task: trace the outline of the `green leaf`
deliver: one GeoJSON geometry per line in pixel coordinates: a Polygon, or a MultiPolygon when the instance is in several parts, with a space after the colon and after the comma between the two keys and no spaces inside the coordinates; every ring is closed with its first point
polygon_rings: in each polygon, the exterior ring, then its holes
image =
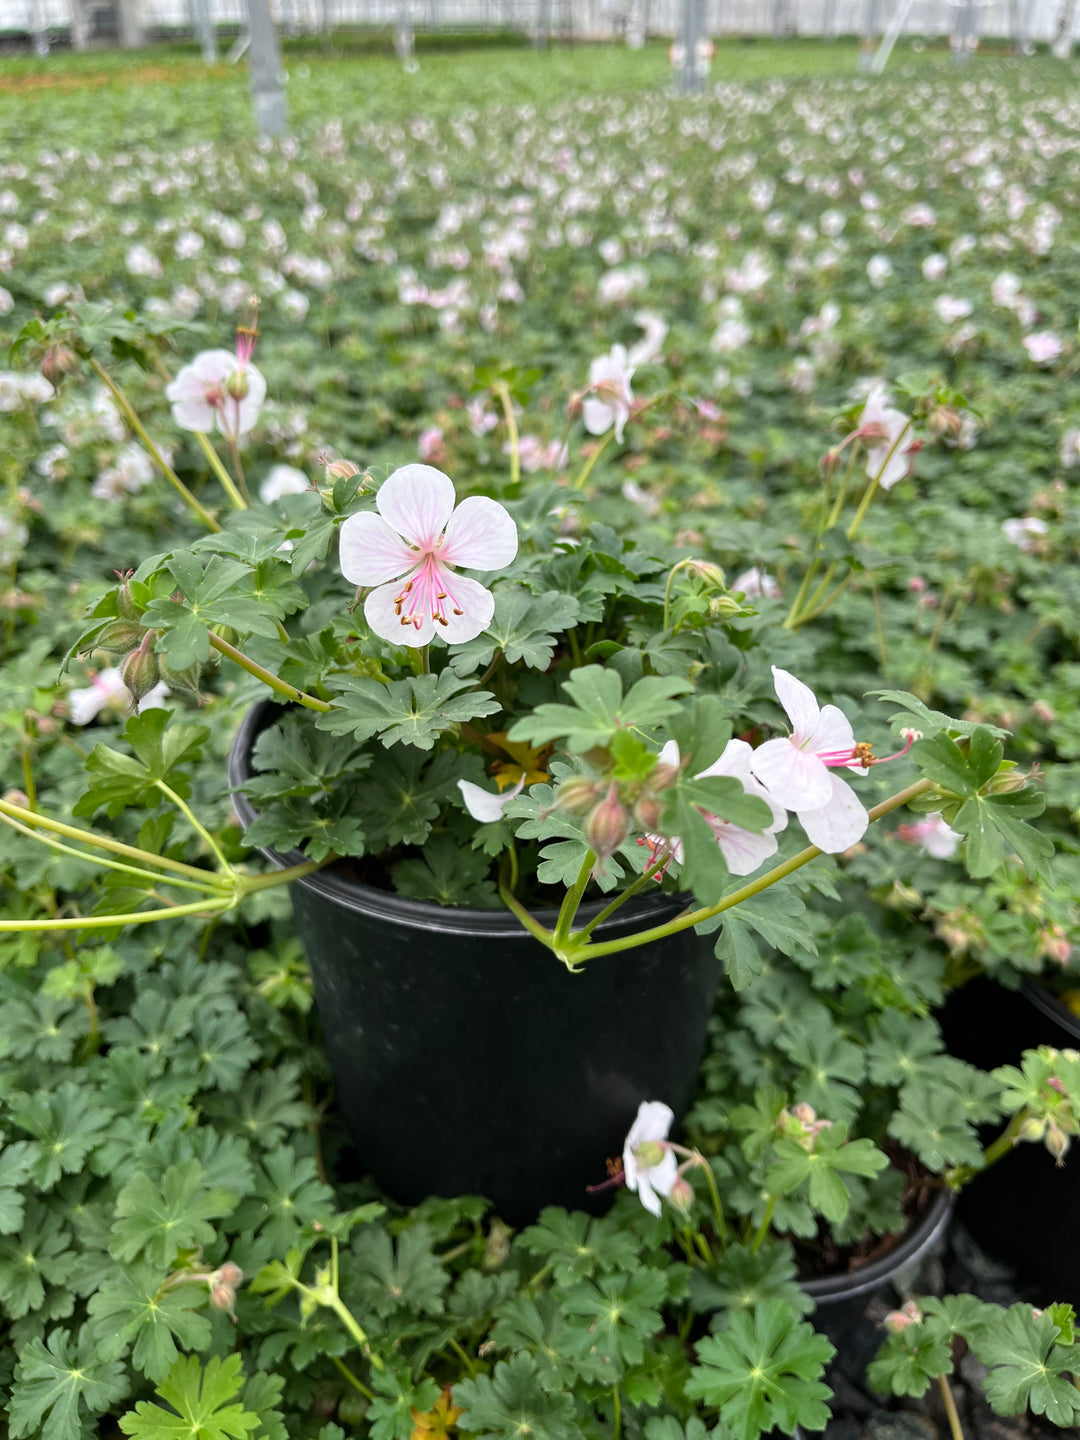
{"type": "Polygon", "coordinates": [[[207,1246],[215,1239],[215,1227],[208,1222],[232,1212],[239,1198],[235,1192],[216,1187],[207,1188],[202,1164],[193,1159],[168,1167],[158,1185],[144,1172],[138,1173],[117,1195],[115,1210],[117,1217],[111,1232],[111,1251],[121,1261],[129,1261],[144,1252],[149,1263],[165,1268],[171,1265],[180,1249],[207,1246]]]}
{"type": "Polygon", "coordinates": [[[974,1127],[968,1120],[951,1087],[920,1078],[904,1085],[900,1098],[900,1107],[892,1114],[887,1133],[911,1150],[930,1171],[940,1173],[949,1166],[966,1165],[981,1167],[983,1151],[974,1127]]]}
{"type": "Polygon", "coordinates": [[[490,862],[487,856],[459,845],[449,835],[436,835],[431,838],[424,848],[422,857],[406,859],[392,867],[391,874],[395,888],[403,895],[448,906],[471,906],[479,908],[492,908],[498,905],[496,886],[490,878],[490,862]]]}
{"type": "Polygon", "coordinates": [[[898,1331],[891,1332],[867,1370],[867,1377],[872,1388],[882,1394],[920,1397],[939,1376],[951,1374],[953,1369],[951,1333],[934,1320],[926,1320],[922,1323],[913,1323],[898,1331]]]}
{"type": "Polygon", "coordinates": [[[86,1432],[82,1417],[83,1409],[92,1417],[103,1413],[129,1392],[124,1366],[118,1361],[101,1359],[85,1326],[73,1351],[68,1330],[58,1328],[49,1335],[47,1347],[40,1338],[34,1338],[21,1350],[8,1410],[9,1430],[14,1440],[32,1436],[34,1440],[82,1440],[86,1432]]]}
{"type": "Polygon", "coordinates": [[[676,677],[646,677],[636,682],[624,698],[622,692],[622,680],[616,671],[595,664],[575,669],[562,685],[573,704],[543,703],[532,714],[517,721],[508,734],[510,740],[528,742],[538,746],[560,740],[572,753],[582,753],[598,746],[606,746],[619,729],[651,729],[662,725],[680,710],[674,698],[694,689],[690,681],[676,677]]]}
{"type": "Polygon", "coordinates": [[[87,791],[74,805],[74,815],[91,815],[105,805],[110,816],[116,816],[127,806],[149,806],[165,799],[157,785],[160,780],[186,800],[190,795],[190,781],[181,768],[200,758],[203,746],[210,733],[208,728],[181,723],[171,710],[152,708],[130,718],[123,733],[134,754],[130,756],[99,743],[87,758],[86,767],[90,780],[87,791]]]}
{"type": "Polygon", "coordinates": [[[417,1427],[413,1418],[413,1409],[423,1414],[431,1409],[439,1397],[440,1388],[436,1382],[426,1376],[415,1384],[407,1370],[385,1368],[371,1371],[371,1385],[378,1393],[369,1405],[365,1417],[370,1424],[370,1440],[410,1440],[417,1427]]]}
{"type": "Polygon", "coordinates": [[[24,1196],[22,1188],[30,1173],[35,1147],[25,1140],[5,1145],[0,1155],[0,1236],[19,1231],[24,1219],[24,1196]]]}
{"type": "Polygon", "coordinates": [[[92,1327],[102,1354],[119,1358],[133,1339],[135,1343],[131,1356],[132,1364],[155,1382],[164,1378],[178,1357],[177,1341],[184,1349],[204,1350],[211,1340],[211,1325],[207,1316],[196,1312],[207,1301],[205,1286],[190,1284],[162,1290],[163,1272],[141,1262],[121,1269],[114,1269],[101,1289],[88,1301],[88,1311],[94,1319],[92,1327]]]}
{"type": "Polygon", "coordinates": [[[633,1235],[606,1217],[591,1218],[581,1212],[569,1212],[557,1207],[547,1207],[540,1214],[536,1223],[523,1231],[517,1243],[546,1264],[551,1265],[558,1286],[568,1285],[596,1274],[633,1269],[638,1261],[638,1247],[633,1235]]]}
{"type": "Polygon", "coordinates": [[[781,1137],[774,1143],[775,1163],[770,1166],[765,1183],[771,1193],[790,1195],[806,1194],[813,1208],[831,1222],[839,1223],[847,1216],[852,1192],[841,1177],[845,1175],[874,1176],[888,1165],[888,1157],[876,1148],[869,1139],[847,1140],[847,1125],[837,1124],[818,1133],[810,1151],[793,1138],[781,1137]]]}
{"type": "Polygon", "coordinates": [[[462,1431],[495,1437],[499,1440],[554,1440],[581,1440],[573,1401],[567,1394],[551,1394],[543,1388],[534,1358],[523,1353],[497,1364],[492,1377],[483,1376],[459,1382],[453,1389],[454,1402],[464,1410],[457,1423],[462,1431]]]}
{"type": "Polygon", "coordinates": [[[386,1318],[405,1307],[412,1311],[437,1315],[443,1311],[443,1293],[449,1282],[449,1274],[434,1253],[430,1229],[421,1222],[402,1232],[394,1243],[385,1229],[373,1227],[357,1232],[352,1241],[354,1261],[348,1281],[349,1304],[359,1313],[367,1311],[386,1318]]]}
{"type": "Polygon", "coordinates": [[[74,1173],[81,1170],[88,1155],[101,1140],[101,1132],[107,1128],[111,1118],[107,1109],[93,1103],[86,1091],[70,1080],[65,1080],[50,1094],[43,1090],[31,1095],[16,1095],[10,1102],[9,1115],[14,1124],[34,1137],[39,1143],[30,1171],[31,1178],[40,1189],[47,1190],[57,1183],[62,1173],[74,1173]]]}
{"type": "Polygon", "coordinates": [[[580,607],[575,597],[556,591],[549,591],[537,597],[518,587],[501,586],[495,590],[495,616],[486,631],[475,639],[453,648],[450,663],[456,674],[464,676],[490,664],[496,652],[501,651],[508,664],[524,663],[529,668],[545,670],[550,666],[561,634],[576,623],[580,607]]]}
{"type": "Polygon", "coordinates": [[[224,1359],[216,1356],[209,1359],[204,1369],[197,1356],[181,1357],[156,1389],[172,1410],[143,1400],[119,1420],[120,1430],[138,1440],[242,1440],[260,1425],[260,1415],[246,1409],[239,1398],[244,1384],[239,1354],[232,1354],[224,1359]]]}
{"type": "Polygon", "coordinates": [[[643,1362],[645,1342],[663,1329],[663,1321],[660,1310],[668,1290],[667,1276],[663,1271],[641,1267],[629,1272],[581,1282],[561,1296],[560,1304],[567,1315],[580,1317],[588,1322],[588,1332],[599,1353],[620,1372],[627,1367],[643,1362]]]}
{"type": "Polygon", "coordinates": [[[736,1312],[731,1318],[729,1330],[697,1342],[698,1361],[684,1389],[687,1396],[718,1408],[722,1420],[738,1440],[754,1440],[777,1427],[789,1435],[797,1423],[813,1430],[824,1430],[828,1417],[829,1387],[820,1378],[834,1350],[826,1338],[815,1334],[809,1324],[799,1322],[793,1311],[780,1300],[768,1300],[751,1312],[736,1312]]]}
{"type": "Polygon", "coordinates": [[[801,1314],[813,1309],[814,1302],[799,1285],[793,1249],[790,1243],[773,1239],[755,1251],[744,1245],[732,1244],[723,1251],[712,1271],[694,1268],[690,1276],[690,1299],[695,1312],[752,1310],[769,1299],[781,1300],[795,1312],[801,1314]]]}
{"type": "Polygon", "coordinates": [[[539,1383],[544,1390],[552,1393],[571,1392],[576,1384],[611,1381],[613,1377],[610,1365],[592,1351],[592,1341],[587,1332],[573,1330],[558,1300],[552,1294],[542,1294],[534,1299],[521,1293],[500,1307],[491,1338],[497,1347],[529,1352],[535,1363],[539,1383]]]}
{"type": "Polygon", "coordinates": [[[894,729],[909,728],[919,728],[926,736],[941,731],[954,736],[968,736],[980,725],[994,737],[1000,739],[1006,738],[1010,732],[983,722],[968,721],[949,716],[942,712],[930,709],[914,695],[896,690],[883,689],[866,692],[868,696],[895,704],[903,708],[889,718],[894,729]]]}
{"type": "Polygon", "coordinates": [[[401,743],[429,750],[442,732],[459,723],[498,712],[502,706],[490,692],[472,690],[472,679],[456,677],[449,668],[438,675],[427,674],[381,685],[373,679],[349,678],[344,683],[344,691],[337,696],[333,710],[317,716],[316,727],[335,735],[349,735],[362,742],[377,735],[386,747],[401,743]]]}
{"type": "Polygon", "coordinates": [[[1020,1303],[1010,1307],[994,1324],[974,1331],[969,1342],[977,1356],[990,1372],[984,1383],[985,1397],[998,1415],[1019,1414],[1030,1408],[1035,1415],[1045,1415],[1054,1424],[1065,1428],[1080,1423],[1080,1391],[1071,1378],[1080,1373],[1080,1345],[1059,1343],[1057,1323],[1049,1313],[1036,1314],[1030,1305],[1020,1303]]]}

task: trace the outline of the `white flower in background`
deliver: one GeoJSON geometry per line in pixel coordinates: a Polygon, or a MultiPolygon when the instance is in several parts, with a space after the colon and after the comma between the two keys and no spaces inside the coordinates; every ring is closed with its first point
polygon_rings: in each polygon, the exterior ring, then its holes
{"type": "Polygon", "coordinates": [[[161,264],[155,255],[145,246],[141,244],[135,244],[128,249],[125,259],[126,267],[131,274],[156,278],[160,277],[163,272],[161,264]]]}
{"type": "Polygon", "coordinates": [[[661,1197],[669,1194],[677,1176],[678,1165],[675,1154],[664,1145],[675,1116],[671,1108],[662,1102],[642,1102],[624,1144],[623,1155],[623,1169],[627,1188],[638,1195],[645,1209],[658,1218],[661,1213],[661,1197]]]}
{"type": "Polygon", "coordinates": [[[0,285],[0,316],[6,316],[13,311],[15,302],[11,292],[4,287],[0,285]]]}
{"type": "Polygon", "coordinates": [[[927,204],[923,202],[917,202],[905,210],[901,216],[902,223],[918,228],[932,228],[937,222],[936,212],[927,204]]]}
{"type": "MultiPolygon", "coordinates": [[[[119,668],[108,668],[95,675],[89,687],[73,689],[67,696],[70,709],[70,718],[73,724],[81,726],[87,725],[104,710],[121,713],[130,711],[133,705],[133,697],[125,685],[119,668]]],[[[163,708],[170,691],[160,682],[142,698],[139,707],[140,712],[150,708],[163,708]]]]}
{"type": "Polygon", "coordinates": [[[258,370],[238,354],[222,349],[214,349],[200,353],[189,365],[182,368],[165,392],[172,406],[173,419],[180,428],[205,434],[216,428],[229,439],[235,439],[251,430],[257,422],[266,394],[266,381],[258,370]]]}
{"type": "Polygon", "coordinates": [[[848,784],[834,772],[842,767],[862,776],[868,772],[855,743],[852,725],[835,705],[820,706],[811,689],[788,672],[772,666],[775,690],[792,726],[791,736],[769,740],[752,752],[750,769],[774,799],[795,813],[812,844],[827,853],[840,853],[858,842],[870,822],[867,812],[848,784]]]}
{"type": "Polygon", "coordinates": [[[1036,549],[1036,537],[1047,535],[1048,527],[1044,521],[1036,517],[1016,517],[1005,520],[1001,526],[1007,540],[1027,554],[1036,549]]]}
{"type": "MultiPolygon", "coordinates": [[[[778,845],[775,835],[786,828],[788,821],[786,810],[753,775],[751,769],[753,749],[743,740],[731,739],[719,758],[695,777],[699,779],[716,776],[736,778],[745,792],[764,801],[772,813],[772,820],[761,833],[754,832],[707,812],[702,813],[716,839],[730,873],[741,876],[752,874],[768,858],[776,853],[778,845]]],[[[683,854],[681,840],[650,837],[657,854],[667,847],[675,861],[681,863],[683,854]]],[[[665,744],[658,757],[659,764],[677,767],[679,763],[679,750],[674,740],[665,744]]]]}
{"type": "Polygon", "coordinates": [[[340,529],[340,560],[343,576],[355,585],[376,587],[365,601],[364,614],[373,632],[391,643],[422,647],[438,635],[449,644],[463,643],[482,633],[492,619],[495,598],[484,586],[457,573],[459,566],[485,571],[504,569],[516,557],[518,543],[516,525],[504,507],[488,497],[469,496],[455,507],[454,484],[445,474],[427,465],[411,464],[396,470],[375,495],[378,513],[363,512],[349,516],[340,529]]]}
{"type": "Polygon", "coordinates": [[[1013,309],[1020,293],[1022,283],[1019,277],[1011,272],[1005,271],[999,273],[991,285],[991,297],[995,305],[1009,309],[1013,309]]]}
{"type": "Polygon", "coordinates": [[[311,488],[311,484],[304,472],[294,467],[280,463],[272,466],[259,486],[259,495],[262,503],[269,505],[286,495],[303,493],[311,488]]]}
{"type": "Polygon", "coordinates": [[[974,308],[970,301],[947,295],[936,297],[934,304],[934,310],[942,324],[951,324],[970,315],[974,308]]]}
{"type": "Polygon", "coordinates": [[[634,321],[645,332],[641,340],[631,347],[628,353],[628,364],[635,369],[651,363],[660,358],[669,327],[661,316],[651,311],[640,310],[634,313],[634,321]]]}
{"type": "Polygon", "coordinates": [[[185,230],[178,235],[174,243],[174,255],[179,260],[184,260],[192,258],[200,253],[204,246],[204,241],[202,236],[190,230],[185,230]]]}
{"type": "Polygon", "coordinates": [[[660,513],[661,507],[661,501],[656,495],[648,491],[637,482],[633,480],[625,480],[621,486],[621,493],[625,499],[636,505],[647,515],[651,517],[660,513]]]}
{"type": "Polygon", "coordinates": [[[1045,330],[1026,335],[1022,342],[1032,363],[1041,365],[1051,363],[1060,357],[1064,349],[1063,341],[1054,331],[1045,330]]]}
{"type": "Polygon", "coordinates": [[[739,318],[730,317],[722,320],[714,333],[710,342],[711,349],[717,353],[732,353],[745,348],[753,338],[753,330],[747,322],[739,318]]]}
{"type": "Polygon", "coordinates": [[[35,404],[41,404],[55,398],[55,392],[49,381],[42,375],[36,372],[29,373],[9,371],[0,371],[0,412],[10,412],[16,410],[25,401],[35,404]]]}
{"type": "Polygon", "coordinates": [[[502,818],[505,806],[520,794],[524,787],[525,782],[524,775],[512,788],[504,792],[494,794],[470,781],[459,779],[457,784],[467,811],[471,817],[481,823],[494,823],[502,818]]]}
{"type": "Polygon", "coordinates": [[[183,319],[192,319],[202,307],[203,299],[199,292],[190,286],[180,285],[174,290],[170,302],[170,306],[174,314],[183,319]]]}
{"type": "Polygon", "coordinates": [[[630,415],[634,397],[631,388],[635,367],[631,364],[625,347],[616,343],[608,354],[594,359],[590,366],[589,383],[590,392],[583,401],[583,421],[586,431],[593,435],[603,435],[614,426],[616,441],[621,444],[624,438],[624,426],[630,415]]]}
{"type": "Polygon", "coordinates": [[[1064,432],[1061,442],[1059,454],[1060,464],[1064,467],[1069,468],[1080,463],[1080,428],[1073,428],[1064,432]]]}
{"type": "Polygon", "coordinates": [[[935,252],[924,259],[921,266],[922,274],[927,281],[934,282],[942,278],[947,271],[949,262],[947,257],[939,252],[935,252]]]}
{"type": "MultiPolygon", "coordinates": [[[[566,466],[569,456],[568,446],[556,440],[545,442],[538,437],[530,434],[520,436],[518,450],[521,469],[528,473],[534,473],[542,469],[553,470],[561,470],[566,466]]],[[[512,448],[508,440],[503,447],[503,452],[509,454],[512,448]]]]}
{"type": "Polygon", "coordinates": [[[877,476],[882,489],[889,490],[907,475],[908,465],[906,440],[911,427],[911,418],[888,404],[889,394],[883,385],[877,384],[871,390],[864,405],[860,420],[860,428],[869,432],[864,439],[867,445],[866,473],[868,477],[877,476]]]}
{"type": "Polygon", "coordinates": [[[44,451],[39,455],[34,464],[36,472],[50,481],[58,480],[68,473],[69,467],[70,452],[65,444],[57,443],[44,451]]]}
{"type": "Polygon", "coordinates": [[[153,479],[154,469],[152,460],[137,444],[129,443],[117,454],[112,464],[100,471],[91,489],[91,495],[95,498],[110,501],[118,500],[126,494],[137,493],[153,479]]]}
{"type": "Polygon", "coordinates": [[[896,833],[904,843],[920,847],[922,852],[936,859],[948,859],[953,856],[963,837],[948,826],[939,812],[933,812],[920,822],[900,825],[896,833]]]}
{"type": "Polygon", "coordinates": [[[753,567],[741,573],[732,583],[731,588],[733,592],[742,592],[746,598],[780,598],[781,591],[775,577],[759,567],[753,567]]]}
{"type": "Polygon", "coordinates": [[[10,565],[16,561],[27,543],[29,536],[28,528],[23,522],[0,511],[0,564],[10,565]]]}
{"type": "Polygon", "coordinates": [[[300,292],[292,288],[285,288],[280,293],[277,301],[278,305],[288,318],[296,322],[304,321],[310,309],[310,302],[307,297],[300,292]]]}
{"type": "Polygon", "coordinates": [[[626,299],[636,291],[646,288],[648,281],[647,273],[641,265],[633,265],[620,269],[608,270],[601,278],[598,287],[597,296],[600,303],[604,304],[617,303],[626,299]]]}
{"type": "Polygon", "coordinates": [[[842,211],[834,208],[830,208],[822,213],[818,222],[821,233],[830,238],[835,238],[842,233],[846,225],[846,217],[842,211]]]}

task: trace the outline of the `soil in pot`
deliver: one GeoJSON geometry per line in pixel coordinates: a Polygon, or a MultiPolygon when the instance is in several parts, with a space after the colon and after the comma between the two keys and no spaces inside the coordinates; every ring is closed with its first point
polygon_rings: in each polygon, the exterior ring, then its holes
{"type": "MultiPolygon", "coordinates": [[[[1080,1149],[1075,1139],[1061,1167],[1041,1143],[1023,1143],[967,1185],[959,1198],[958,1216],[985,1251],[1009,1264],[1039,1305],[1064,1300],[1080,1307],[1080,1149]]],[[[942,1029],[950,1052],[987,1070],[1003,1064],[1019,1065],[1021,1052],[1042,1044],[1080,1050],[1080,1018],[1036,981],[1025,981],[1017,994],[982,976],[951,995],[942,1015],[942,1029]]],[[[985,1141],[1000,1131],[999,1127],[986,1131],[985,1141]]]]}
{"type": "MultiPolygon", "coordinates": [[[[618,1155],[641,1100],[664,1100],[679,1114],[691,1101],[720,973],[710,942],[689,931],[592,962],[573,975],[507,912],[441,907],[357,882],[330,869],[291,885],[297,929],[307,954],[339,1105],[364,1168],[392,1199],[411,1204],[431,1195],[481,1194],[493,1200],[500,1215],[511,1224],[528,1223],[545,1205],[588,1206],[588,1186],[603,1177],[605,1158],[618,1155]]],[[[610,937],[663,923],[685,907],[684,899],[655,891],[626,903],[598,932],[610,937]]],[[[260,731],[274,721],[278,708],[265,702],[247,715],[230,755],[230,782],[235,789],[248,777],[251,750],[260,731]]],[[[238,793],[235,807],[246,825],[256,816],[251,804],[238,793]]],[[[288,865],[304,857],[262,851],[272,865],[288,865]]],[[[599,914],[603,901],[581,915],[599,914]]]]}

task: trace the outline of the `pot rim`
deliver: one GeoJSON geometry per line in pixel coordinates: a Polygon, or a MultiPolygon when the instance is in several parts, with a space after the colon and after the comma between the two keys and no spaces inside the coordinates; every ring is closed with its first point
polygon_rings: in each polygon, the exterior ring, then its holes
{"type": "MultiPolygon", "coordinates": [[[[410,898],[325,871],[316,871],[293,882],[353,913],[390,920],[404,927],[537,943],[509,910],[484,910],[445,906],[410,898]]],[[[249,799],[239,789],[252,775],[250,758],[256,739],[269,724],[272,711],[288,707],[263,698],[248,709],[236,733],[228,754],[227,773],[233,806],[245,829],[259,815],[249,799]]],[[[637,895],[600,927],[607,934],[640,927],[643,919],[660,925],[686,909],[690,898],[657,890],[646,895],[637,895]]],[[[283,853],[269,847],[257,846],[258,853],[279,870],[304,863],[307,858],[299,849],[283,853]]],[[[586,921],[598,915],[609,902],[607,897],[581,905],[579,915],[586,921]]],[[[552,907],[532,912],[541,923],[552,928],[559,912],[552,907]]]]}
{"type": "Polygon", "coordinates": [[[893,1249],[850,1274],[819,1276],[800,1282],[801,1288],[821,1306],[844,1302],[869,1293],[891,1280],[901,1271],[921,1260],[944,1233],[950,1222],[955,1202],[955,1194],[947,1189],[936,1192],[923,1212],[893,1249]]]}
{"type": "Polygon", "coordinates": [[[1025,978],[1021,983],[1021,992],[1030,1004],[1061,1027],[1074,1039],[1080,1040],[1080,1017],[1075,1014],[1066,1006],[1049,990],[1036,979],[1025,978]]]}

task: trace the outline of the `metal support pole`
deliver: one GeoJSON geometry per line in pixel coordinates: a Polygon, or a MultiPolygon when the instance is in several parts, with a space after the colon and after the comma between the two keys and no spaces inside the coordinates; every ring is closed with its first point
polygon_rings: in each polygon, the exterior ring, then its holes
{"type": "Polygon", "coordinates": [[[394,42],[395,51],[405,70],[411,74],[418,68],[415,56],[415,40],[410,0],[401,0],[398,11],[394,42]]]}
{"type": "Polygon", "coordinates": [[[681,58],[677,74],[676,87],[679,93],[686,94],[699,93],[703,88],[704,81],[697,62],[699,44],[705,40],[705,0],[682,0],[681,32],[680,36],[681,58]]]}
{"type": "Polygon", "coordinates": [[[552,0],[537,0],[536,25],[534,36],[534,45],[538,48],[547,48],[550,42],[552,27],[552,0]]]}
{"type": "Polygon", "coordinates": [[[978,12],[975,0],[964,0],[957,12],[955,26],[950,42],[954,63],[961,65],[968,63],[977,44],[978,12]]]}
{"type": "Polygon", "coordinates": [[[70,34],[72,48],[76,51],[84,51],[88,48],[90,40],[90,17],[84,6],[85,0],[70,0],[71,5],[70,34]]]}
{"type": "Polygon", "coordinates": [[[881,0],[865,0],[864,23],[857,66],[860,73],[870,72],[872,68],[877,37],[881,32],[881,0]]]}
{"type": "Polygon", "coordinates": [[[281,135],[286,127],[286,104],[284,92],[284,80],[279,43],[268,0],[248,0],[248,20],[250,39],[250,70],[253,107],[257,129],[261,136],[270,137],[281,135]]]}
{"type": "Polygon", "coordinates": [[[1062,0],[1055,29],[1055,36],[1051,46],[1052,53],[1056,58],[1067,60],[1071,58],[1074,39],[1074,32],[1076,12],[1076,0],[1062,0]]]}
{"type": "Polygon", "coordinates": [[[118,29],[118,38],[121,48],[130,49],[141,48],[145,43],[145,34],[140,0],[117,0],[116,10],[118,29]]]}
{"type": "Polygon", "coordinates": [[[217,57],[216,33],[210,11],[210,0],[191,0],[190,6],[192,27],[200,45],[203,61],[208,64],[216,63],[217,57]]]}

